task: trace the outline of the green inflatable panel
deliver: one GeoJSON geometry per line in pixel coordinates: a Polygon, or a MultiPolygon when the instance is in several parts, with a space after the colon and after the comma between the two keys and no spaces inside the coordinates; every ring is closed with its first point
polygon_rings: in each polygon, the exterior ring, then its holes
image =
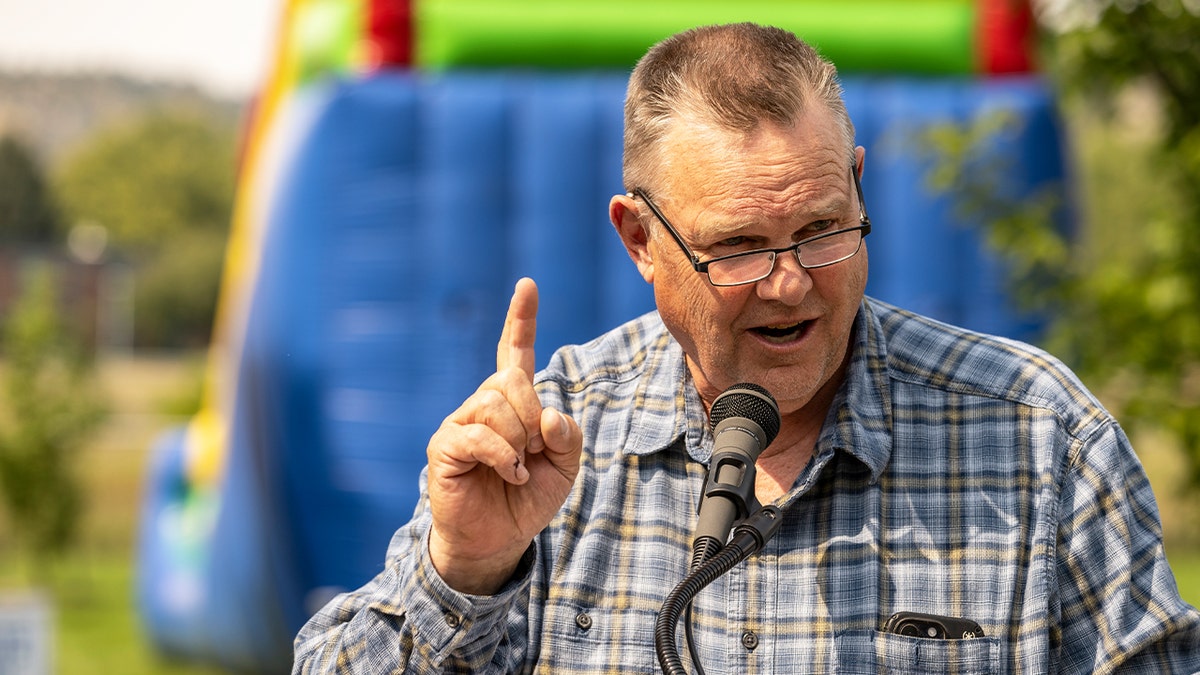
{"type": "Polygon", "coordinates": [[[748,21],[781,26],[809,41],[844,72],[900,72],[914,74],[972,74],[977,72],[976,39],[978,13],[974,2],[962,0],[611,0],[602,3],[562,0],[414,0],[413,7],[415,51],[414,66],[431,69],[484,66],[526,66],[548,68],[631,67],[650,45],[673,33],[696,25],[748,21]]]}

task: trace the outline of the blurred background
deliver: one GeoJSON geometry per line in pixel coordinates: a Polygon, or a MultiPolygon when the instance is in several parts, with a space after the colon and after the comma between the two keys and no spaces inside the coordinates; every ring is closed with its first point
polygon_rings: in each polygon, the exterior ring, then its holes
{"type": "MultiPolygon", "coordinates": [[[[0,0],[0,663],[34,663],[34,673],[199,673],[280,671],[272,659],[222,658],[211,633],[201,648],[186,640],[190,624],[164,612],[147,576],[171,576],[155,546],[157,528],[212,528],[218,506],[200,487],[218,480],[227,458],[185,448],[177,484],[162,476],[164,434],[214,434],[206,413],[230,387],[214,364],[230,360],[229,325],[251,322],[247,290],[238,284],[248,268],[271,270],[273,238],[234,230],[264,207],[246,195],[253,170],[286,163],[263,130],[284,90],[319,71],[358,74],[397,65],[388,56],[352,54],[344,33],[349,3],[272,0],[140,1],[0,0]],[[304,67],[289,61],[288,40],[311,40],[304,67]],[[146,493],[164,489],[170,518],[162,517],[146,493]]],[[[1116,414],[1132,437],[1158,495],[1169,556],[1185,599],[1200,604],[1200,373],[1200,69],[1200,0],[1041,0],[1031,5],[1030,66],[1051,95],[1066,182],[1051,195],[1029,192],[1016,201],[994,190],[1005,167],[981,160],[980,147],[1005,144],[1006,117],[986,115],[928,125],[905,140],[909,152],[925,157],[924,185],[943,197],[951,218],[971,225],[1005,271],[1004,298],[1024,321],[1009,322],[1013,335],[1039,343],[1065,360],[1116,414]]],[[[451,320],[483,313],[481,332],[493,345],[502,315],[458,299],[451,320]]],[[[390,15],[371,14],[371,26],[417,20],[398,9],[390,15]]],[[[170,549],[191,564],[216,544],[170,549]]],[[[310,589],[299,611],[307,612],[320,596],[310,589]]],[[[449,18],[452,2],[428,0],[449,18]]],[[[363,554],[382,563],[382,546],[363,554]]],[[[299,104],[291,114],[318,116],[299,104]]],[[[872,207],[877,224],[889,218],[872,207]]]]}

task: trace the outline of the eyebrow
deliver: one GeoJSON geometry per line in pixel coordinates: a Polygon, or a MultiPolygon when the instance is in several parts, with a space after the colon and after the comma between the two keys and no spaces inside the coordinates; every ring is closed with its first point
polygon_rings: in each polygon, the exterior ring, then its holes
{"type": "Polygon", "coordinates": [[[719,222],[705,221],[698,225],[692,235],[692,239],[707,242],[718,242],[733,236],[740,236],[749,227],[754,224],[749,221],[738,221],[719,222]]]}

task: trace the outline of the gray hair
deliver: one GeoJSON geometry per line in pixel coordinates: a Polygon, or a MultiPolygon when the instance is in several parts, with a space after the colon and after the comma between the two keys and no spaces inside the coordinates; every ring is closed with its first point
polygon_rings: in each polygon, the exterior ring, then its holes
{"type": "Polygon", "coordinates": [[[749,133],[765,120],[791,126],[804,113],[806,105],[824,105],[840,122],[849,157],[854,158],[854,128],[845,107],[835,66],[809,45],[784,29],[748,23],[696,27],[658,42],[638,61],[629,81],[624,111],[623,179],[627,189],[650,186],[653,173],[663,166],[656,153],[672,122],[682,119],[705,120],[727,131],[749,133]]]}

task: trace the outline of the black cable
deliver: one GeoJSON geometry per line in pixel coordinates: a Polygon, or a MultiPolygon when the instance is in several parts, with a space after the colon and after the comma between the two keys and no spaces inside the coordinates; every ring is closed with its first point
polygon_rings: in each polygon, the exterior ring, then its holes
{"type": "Polygon", "coordinates": [[[706,675],[697,649],[693,632],[693,625],[692,612],[693,604],[689,602],[685,610],[684,617],[684,640],[694,669],[697,675],[706,675]]]}
{"type": "MultiPolygon", "coordinates": [[[[698,651],[694,634],[694,627],[692,615],[693,609],[693,603],[689,602],[685,608],[684,617],[684,642],[695,671],[697,675],[706,675],[698,651]]],[[[712,537],[700,536],[693,543],[693,552],[689,571],[694,571],[718,553],[722,546],[721,542],[712,537]]]]}

